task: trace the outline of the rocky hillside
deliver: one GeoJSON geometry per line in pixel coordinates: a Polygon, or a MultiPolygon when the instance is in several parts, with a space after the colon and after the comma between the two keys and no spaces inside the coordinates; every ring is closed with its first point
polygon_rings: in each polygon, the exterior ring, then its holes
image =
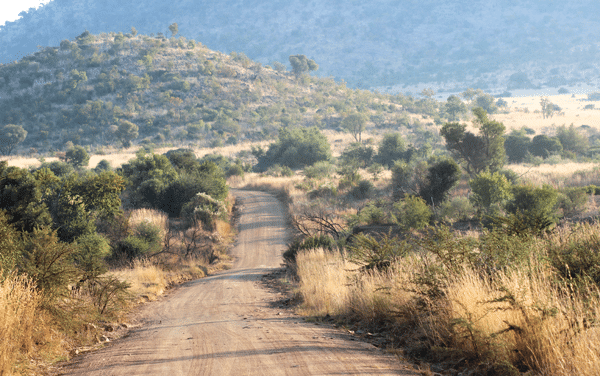
{"type": "Polygon", "coordinates": [[[94,34],[113,31],[129,32],[133,25],[141,34],[162,33],[170,37],[169,25],[176,22],[179,26],[179,35],[198,40],[212,49],[229,53],[233,51],[240,52],[263,64],[272,64],[274,60],[288,65],[289,54],[305,54],[320,65],[319,75],[345,79],[351,87],[367,88],[428,83],[461,90],[469,87],[505,89],[566,85],[584,82],[597,84],[599,53],[597,36],[600,30],[596,17],[600,10],[600,2],[589,0],[571,2],[552,0],[493,1],[477,0],[431,0],[407,1],[375,0],[367,2],[336,0],[326,2],[297,0],[287,1],[274,0],[256,1],[224,0],[216,2],[181,0],[175,2],[119,0],[54,0],[42,8],[28,12],[23,17],[0,28],[0,62],[9,62],[36,50],[37,45],[58,45],[63,39],[72,39],[87,29],[94,34]]]}
{"type": "Polygon", "coordinates": [[[180,37],[170,38],[114,33],[96,35],[86,32],[71,41],[62,41],[59,47],[47,47],[14,63],[0,66],[0,127],[11,123],[22,127],[29,133],[20,147],[20,153],[33,149],[42,152],[61,150],[69,143],[98,148],[107,145],[149,143],[158,144],[193,144],[197,146],[215,146],[247,140],[255,141],[273,138],[281,126],[314,126],[339,130],[343,118],[360,112],[370,128],[411,128],[415,143],[423,143],[425,133],[430,138],[437,132],[426,131],[427,124],[433,125],[433,116],[439,124],[439,103],[427,98],[418,99],[402,95],[387,95],[349,88],[329,78],[310,77],[307,72],[296,74],[278,66],[278,70],[251,60],[242,53],[223,54],[211,50],[196,41],[180,37]],[[428,119],[413,114],[425,114],[428,119]]]}

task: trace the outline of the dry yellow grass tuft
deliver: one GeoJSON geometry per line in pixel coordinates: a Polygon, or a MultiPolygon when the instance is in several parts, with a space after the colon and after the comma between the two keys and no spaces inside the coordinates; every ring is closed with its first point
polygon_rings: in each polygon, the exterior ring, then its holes
{"type": "Polygon", "coordinates": [[[161,240],[164,240],[164,238],[169,229],[169,222],[168,215],[160,210],[154,209],[134,209],[129,214],[129,222],[130,226],[134,227],[141,223],[149,223],[151,224],[160,230],[161,240]]]}
{"type": "Polygon", "coordinates": [[[10,275],[0,283],[0,375],[9,375],[21,372],[15,372],[15,367],[26,362],[24,356],[33,351],[35,338],[33,333],[41,329],[38,308],[41,301],[40,293],[36,291],[32,282],[23,276],[10,275]]]}

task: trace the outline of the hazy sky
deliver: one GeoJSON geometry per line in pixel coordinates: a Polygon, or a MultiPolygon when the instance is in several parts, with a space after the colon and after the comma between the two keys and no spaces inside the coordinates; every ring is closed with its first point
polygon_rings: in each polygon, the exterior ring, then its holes
{"type": "Polygon", "coordinates": [[[2,26],[8,21],[14,21],[19,18],[18,14],[31,8],[36,8],[47,3],[52,0],[0,0],[0,26],[2,26]]]}

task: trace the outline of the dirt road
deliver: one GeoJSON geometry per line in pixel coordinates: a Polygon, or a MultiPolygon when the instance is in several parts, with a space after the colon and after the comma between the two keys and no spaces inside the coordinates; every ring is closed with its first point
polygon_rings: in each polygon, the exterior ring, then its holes
{"type": "Polygon", "coordinates": [[[369,344],[351,340],[349,336],[338,330],[307,323],[288,312],[282,312],[268,304],[276,298],[275,294],[260,286],[261,276],[280,266],[287,238],[282,205],[268,193],[237,191],[242,203],[238,242],[232,253],[236,259],[232,269],[213,276],[188,283],[171,291],[168,296],[157,302],[147,304],[142,311],[145,324],[133,330],[129,336],[116,341],[105,348],[81,357],[62,371],[67,375],[315,375],[417,375],[413,371],[409,371],[393,357],[369,344]]]}

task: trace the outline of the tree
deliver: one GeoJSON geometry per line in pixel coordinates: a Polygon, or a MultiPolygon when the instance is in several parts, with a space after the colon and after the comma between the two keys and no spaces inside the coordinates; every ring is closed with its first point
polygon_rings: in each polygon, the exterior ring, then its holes
{"type": "Polygon", "coordinates": [[[464,167],[468,174],[474,177],[479,173],[487,169],[493,172],[498,170],[503,166],[505,157],[504,140],[503,135],[505,128],[503,124],[489,119],[485,110],[479,107],[472,110],[476,118],[473,123],[479,130],[479,136],[466,131],[466,125],[455,122],[447,123],[441,129],[440,133],[445,139],[447,147],[456,159],[462,162],[464,167]]]}
{"type": "Polygon", "coordinates": [[[257,150],[255,154],[259,160],[257,167],[259,171],[276,164],[293,168],[300,168],[311,165],[320,161],[328,161],[331,157],[331,152],[329,143],[327,139],[320,131],[317,127],[307,128],[298,128],[288,127],[286,128],[280,128],[277,142],[270,144],[268,149],[265,153],[257,150]]]}
{"type": "Polygon", "coordinates": [[[467,108],[465,104],[461,101],[459,97],[455,95],[452,95],[448,97],[447,101],[444,106],[447,114],[448,114],[448,121],[455,121],[459,120],[460,115],[466,112],[467,108]]]}
{"type": "Polygon", "coordinates": [[[172,37],[176,35],[178,32],[178,25],[177,23],[173,23],[168,27],[172,34],[172,37]]]}
{"type": "Polygon", "coordinates": [[[131,141],[138,137],[139,133],[138,134],[139,130],[138,126],[133,123],[126,120],[122,120],[119,125],[115,134],[120,141],[122,142],[124,147],[128,147],[131,146],[131,141]]]}
{"type": "Polygon", "coordinates": [[[10,155],[16,146],[20,143],[24,141],[27,135],[27,131],[20,125],[9,124],[0,128],[0,152],[4,155],[10,155]]]}
{"type": "Polygon", "coordinates": [[[377,162],[389,167],[393,165],[395,161],[400,160],[407,160],[411,158],[407,154],[407,149],[404,141],[400,133],[388,133],[384,135],[384,136],[378,147],[378,153],[376,157],[377,162]]]}
{"type": "Polygon", "coordinates": [[[486,93],[482,93],[476,97],[475,102],[476,106],[480,107],[490,114],[496,113],[498,109],[495,103],[495,98],[491,95],[486,93]]]}
{"type": "Polygon", "coordinates": [[[505,142],[504,144],[506,154],[510,163],[518,163],[523,162],[529,152],[529,149],[531,144],[531,140],[526,134],[525,130],[513,130],[509,135],[505,137],[505,142]]]}
{"type": "Polygon", "coordinates": [[[367,115],[360,113],[355,113],[345,117],[342,121],[341,126],[349,132],[351,133],[355,140],[355,141],[360,142],[362,141],[362,133],[365,129],[365,127],[367,120],[367,115]]]}
{"type": "Polygon", "coordinates": [[[549,137],[545,135],[536,135],[532,140],[529,150],[533,155],[541,157],[545,159],[554,154],[559,154],[563,151],[563,147],[560,141],[557,137],[549,137]]]}
{"type": "Polygon", "coordinates": [[[558,127],[557,132],[557,137],[562,145],[563,149],[581,155],[586,153],[589,147],[589,142],[588,137],[582,134],[571,124],[568,128],[564,125],[558,127]]]}
{"type": "Polygon", "coordinates": [[[65,155],[65,161],[70,164],[77,168],[81,168],[87,166],[89,162],[90,157],[86,150],[81,146],[77,145],[67,151],[65,155]]]}
{"type": "Polygon", "coordinates": [[[428,204],[433,205],[440,205],[447,197],[449,190],[459,182],[461,174],[460,168],[454,160],[450,159],[446,159],[438,162],[429,167],[427,171],[426,180],[423,185],[419,188],[419,196],[428,204]]]}
{"type": "Polygon", "coordinates": [[[292,67],[294,75],[298,78],[303,74],[312,71],[316,71],[318,68],[318,66],[314,60],[308,58],[304,55],[292,55],[288,58],[292,67]]]}

